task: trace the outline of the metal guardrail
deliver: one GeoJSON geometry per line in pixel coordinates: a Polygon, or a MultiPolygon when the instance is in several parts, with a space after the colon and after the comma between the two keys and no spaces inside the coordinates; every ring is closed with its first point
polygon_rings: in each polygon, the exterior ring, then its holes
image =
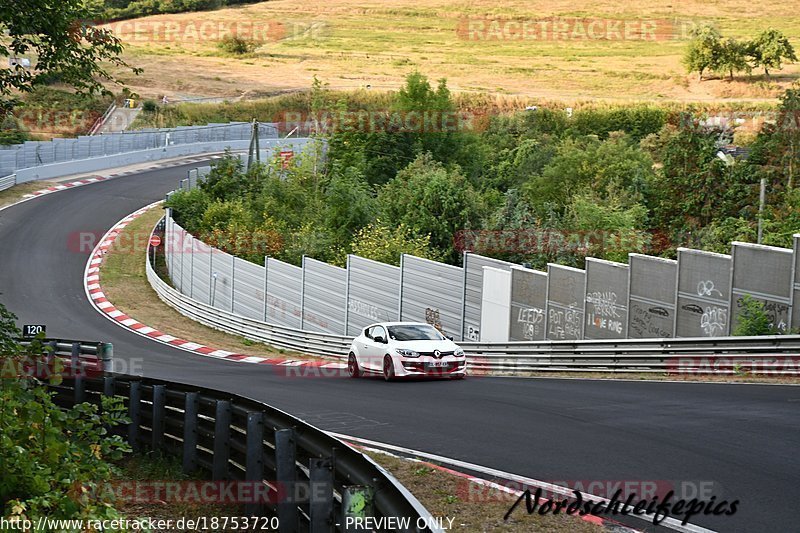
{"type": "Polygon", "coordinates": [[[515,373],[541,371],[594,371],[628,373],[731,374],[748,371],[769,374],[800,375],[800,335],[782,335],[777,336],[697,338],[600,341],[596,340],[489,343],[460,342],[467,355],[471,371],[515,373]]]}
{"type": "Polygon", "coordinates": [[[16,184],[16,174],[12,174],[4,177],[0,177],[0,191],[10,188],[16,184]]]}
{"type": "MultiPolygon", "coordinates": [[[[67,373],[70,377],[58,385],[50,385],[56,404],[67,407],[84,402],[100,405],[102,395],[123,397],[130,422],[122,431],[134,449],[147,448],[181,457],[184,472],[200,470],[210,473],[213,480],[229,480],[246,483],[247,494],[268,496],[245,504],[245,513],[251,516],[277,516],[281,532],[311,531],[318,532],[345,531],[346,517],[395,517],[408,519],[410,526],[402,531],[440,531],[428,511],[390,474],[375,462],[338,439],[285,412],[253,399],[192,385],[108,372],[93,378],[80,373],[67,373]],[[366,503],[361,510],[345,505],[352,497],[366,503]]],[[[110,360],[110,345],[75,341],[47,340],[55,355],[71,360],[70,368],[92,366],[98,359],[106,365],[110,360]]]]}
{"type": "Polygon", "coordinates": [[[116,103],[112,102],[101,117],[98,118],[92,126],[88,134],[88,135],[92,136],[96,134],[96,132],[100,130],[108,119],[113,113],[117,109],[116,103]]]}

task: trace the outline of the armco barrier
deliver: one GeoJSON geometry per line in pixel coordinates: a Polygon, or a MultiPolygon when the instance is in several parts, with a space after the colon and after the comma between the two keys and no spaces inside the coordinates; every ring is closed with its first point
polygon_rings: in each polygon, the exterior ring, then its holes
{"type": "Polygon", "coordinates": [[[10,188],[16,184],[16,175],[12,174],[4,177],[0,177],[0,191],[10,188]]]}
{"type": "MultiPolygon", "coordinates": [[[[123,430],[133,449],[148,449],[181,457],[184,472],[205,471],[215,481],[247,482],[247,495],[267,495],[266,501],[244,501],[247,516],[276,516],[280,532],[345,530],[346,517],[393,517],[409,519],[410,527],[404,531],[440,531],[429,513],[393,476],[372,460],[336,438],[282,411],[252,399],[197,386],[107,372],[93,379],[78,372],[58,385],[50,385],[56,404],[66,407],[85,402],[100,406],[102,395],[123,397],[130,422],[123,430]],[[354,496],[366,498],[364,506],[355,511],[343,504],[354,496]]],[[[54,355],[70,360],[72,365],[94,362],[105,344],[55,340],[46,342],[54,355]]]]}
{"type": "MultiPolygon", "coordinates": [[[[514,374],[541,371],[589,371],[631,373],[660,373],[733,374],[745,370],[800,376],[800,335],[780,335],[775,336],[665,339],[637,339],[490,343],[460,342],[467,355],[471,375],[494,372],[514,374]]],[[[146,264],[147,277],[151,285],[162,300],[182,314],[210,327],[271,345],[312,354],[340,358],[347,356],[353,337],[314,332],[262,322],[211,306],[180,293],[157,275],[150,262],[151,254],[148,250],[146,264]]]]}
{"type": "Polygon", "coordinates": [[[159,297],[166,303],[184,315],[203,324],[216,329],[274,346],[301,352],[338,358],[346,358],[352,337],[307,331],[263,322],[222,310],[184,295],[169,285],[156,274],[148,259],[146,268],[148,280],[159,297]]]}

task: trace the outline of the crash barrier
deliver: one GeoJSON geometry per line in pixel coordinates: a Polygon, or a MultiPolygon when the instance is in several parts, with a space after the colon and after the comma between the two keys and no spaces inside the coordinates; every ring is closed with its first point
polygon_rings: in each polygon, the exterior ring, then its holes
{"type": "MultiPolygon", "coordinates": [[[[800,375],[800,335],[774,335],[776,336],[661,339],[641,339],[480,343],[465,341],[459,343],[466,353],[470,374],[497,373],[519,374],[528,372],[551,371],[690,374],[735,374],[739,373],[800,375]]],[[[348,355],[353,336],[326,334],[257,320],[185,295],[158,276],[151,263],[153,253],[148,253],[146,267],[148,281],[162,300],[182,314],[207,326],[263,343],[300,352],[343,359],[348,355]]],[[[165,222],[163,218],[154,231],[164,232],[165,222]]]]}
{"type": "MultiPolygon", "coordinates": [[[[734,241],[731,256],[679,247],[676,260],[630,253],[628,265],[587,257],[584,270],[550,263],[546,273],[465,251],[461,267],[403,254],[397,267],[349,254],[345,269],[304,256],[301,267],[266,257],[263,264],[255,264],[211,246],[186,231],[168,212],[166,222],[166,263],[170,278],[178,292],[219,309],[262,323],[336,335],[355,335],[369,324],[381,321],[416,321],[430,323],[458,341],[484,342],[726,337],[734,332],[747,295],[764,304],[764,310],[779,334],[800,330],[800,312],[791,313],[800,303],[800,234],[794,236],[794,250],[734,241]]],[[[190,171],[180,187],[193,188],[209,170],[205,167],[190,171]]],[[[237,246],[249,246],[245,238],[237,246]]]]}
{"type": "MultiPolygon", "coordinates": [[[[28,141],[22,144],[0,146],[0,190],[28,181],[79,173],[173,157],[223,150],[229,146],[235,149],[246,149],[253,130],[252,123],[234,122],[226,124],[213,124],[162,129],[148,129],[82,136],[75,138],[55,138],[50,141],[28,141]]],[[[274,124],[258,123],[259,139],[278,139],[278,129],[274,124]]]]}
{"type": "Polygon", "coordinates": [[[92,136],[96,134],[104,125],[108,119],[114,112],[117,108],[117,104],[112,102],[101,117],[99,117],[93,124],[89,131],[89,135],[92,136]]]}
{"type": "MultiPolygon", "coordinates": [[[[275,516],[281,532],[309,531],[314,532],[346,531],[347,518],[395,517],[411,525],[403,531],[439,531],[429,512],[389,473],[372,460],[341,441],[289,414],[258,401],[228,393],[191,385],[109,372],[98,375],[64,372],[68,376],[61,384],[49,386],[58,405],[68,407],[85,402],[100,406],[102,395],[123,398],[130,423],[119,429],[135,450],[147,449],[181,457],[184,472],[205,471],[214,481],[233,480],[244,491],[232,490],[233,494],[242,494],[247,516],[275,516]]],[[[75,341],[46,340],[53,354],[80,366],[93,365],[98,353],[111,354],[110,345],[75,341]]]]}

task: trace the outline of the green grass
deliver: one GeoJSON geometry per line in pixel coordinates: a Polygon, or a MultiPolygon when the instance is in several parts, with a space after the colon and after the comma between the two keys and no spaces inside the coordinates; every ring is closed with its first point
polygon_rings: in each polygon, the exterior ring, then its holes
{"type": "MultiPolygon", "coordinates": [[[[489,1],[401,0],[388,4],[374,0],[343,0],[326,6],[310,0],[274,1],[215,11],[212,18],[221,22],[278,22],[288,26],[313,22],[325,24],[314,36],[267,42],[253,53],[253,63],[220,56],[213,41],[130,43],[128,55],[145,69],[145,80],[136,90],[166,93],[177,90],[179,78],[186,81],[180,90],[211,95],[232,95],[238,92],[308,88],[312,72],[337,89],[369,84],[378,89],[397,87],[413,67],[435,79],[446,77],[454,89],[518,95],[522,97],[570,102],[584,98],[617,100],[698,101],[770,100],[800,75],[800,65],[790,65],[781,73],[788,78],[769,90],[757,87],[743,75],[734,82],[715,80],[698,84],[687,76],[679,60],[687,43],[682,39],[651,42],[632,40],[586,40],[468,41],[455,32],[462,17],[532,19],[552,16],[621,19],[661,19],[716,23],[726,36],[749,38],[770,26],[785,32],[799,49],[800,19],[789,4],[771,0],[756,4],[739,0],[710,4],[697,0],[668,4],[647,0],[636,0],[623,5],[599,0],[572,3],[549,0],[533,4],[519,0],[496,5],[489,1]],[[213,80],[207,84],[194,81],[198,72],[224,72],[231,84],[213,80]]],[[[190,13],[168,16],[180,21],[196,21],[213,15],[190,13]]]]}

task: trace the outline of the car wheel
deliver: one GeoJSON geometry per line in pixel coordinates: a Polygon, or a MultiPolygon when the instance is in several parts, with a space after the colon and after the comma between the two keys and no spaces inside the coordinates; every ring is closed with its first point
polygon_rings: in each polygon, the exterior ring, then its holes
{"type": "Polygon", "coordinates": [[[349,377],[353,378],[357,378],[361,376],[361,371],[358,365],[357,359],[353,353],[349,353],[347,368],[349,377]]]}
{"type": "Polygon", "coordinates": [[[395,373],[393,361],[390,355],[386,355],[384,359],[383,367],[383,371],[384,377],[386,381],[392,381],[395,377],[395,373]]]}
{"type": "Polygon", "coordinates": [[[457,374],[450,377],[453,380],[463,380],[466,376],[466,374],[457,374]]]}

